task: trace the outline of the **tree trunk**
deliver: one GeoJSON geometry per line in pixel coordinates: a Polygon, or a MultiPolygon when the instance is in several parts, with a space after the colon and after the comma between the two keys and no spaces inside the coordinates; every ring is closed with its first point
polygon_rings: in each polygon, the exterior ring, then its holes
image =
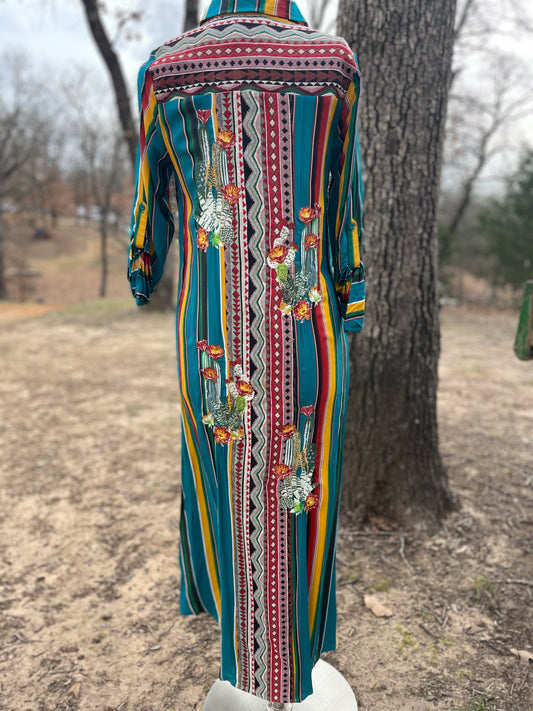
{"type": "Polygon", "coordinates": [[[429,4],[419,0],[340,0],[338,31],[356,51],[362,74],[360,131],[365,191],[363,256],[368,284],[365,323],[362,332],[355,335],[350,344],[351,377],[344,461],[344,503],[360,522],[370,513],[379,513],[404,524],[434,524],[455,505],[439,453],[436,407],[440,342],[438,303],[436,291],[437,248],[436,213],[443,139],[453,49],[455,0],[434,0],[429,4]]]}
{"type": "Polygon", "coordinates": [[[198,0],[186,0],[186,5],[184,27],[184,32],[197,26],[198,22],[198,0]]]}
{"type": "Polygon", "coordinates": [[[100,220],[101,253],[101,276],[99,298],[106,298],[107,287],[108,267],[107,242],[107,229],[108,211],[105,211],[100,220]]]}
{"type": "Polygon", "coordinates": [[[120,122],[128,149],[130,161],[134,172],[136,167],[137,133],[134,127],[129,96],[123,73],[117,56],[108,37],[100,17],[100,13],[97,0],[82,0],[90,30],[100,53],[108,69],[112,80],[120,122]]]}

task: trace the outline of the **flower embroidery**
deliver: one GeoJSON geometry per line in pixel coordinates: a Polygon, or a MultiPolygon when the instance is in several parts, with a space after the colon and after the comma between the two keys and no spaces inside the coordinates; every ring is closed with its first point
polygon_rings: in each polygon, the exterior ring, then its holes
{"type": "Polygon", "coordinates": [[[209,235],[206,230],[201,227],[197,229],[197,238],[196,242],[197,246],[205,252],[209,245],[209,235]]]}
{"type": "Polygon", "coordinates": [[[217,135],[217,141],[222,148],[226,150],[234,146],[235,142],[235,136],[233,132],[229,130],[220,130],[217,135]]]}
{"type": "Polygon", "coordinates": [[[319,239],[317,235],[312,233],[310,233],[304,236],[304,245],[306,249],[314,248],[318,248],[319,244],[319,239]]]}
{"type": "Polygon", "coordinates": [[[211,357],[216,360],[221,357],[225,353],[222,347],[218,345],[206,345],[205,352],[211,357]]]}
{"type": "Polygon", "coordinates": [[[313,287],[309,292],[308,296],[310,300],[314,305],[322,300],[322,293],[315,287],[313,287]]]}
{"type": "Polygon", "coordinates": [[[235,380],[235,386],[237,391],[239,395],[245,397],[247,400],[252,399],[255,393],[250,383],[245,380],[235,380]]]}
{"type": "Polygon", "coordinates": [[[300,321],[309,320],[311,315],[311,308],[308,302],[300,299],[294,307],[293,311],[296,319],[300,321]]]}
{"type": "Polygon", "coordinates": [[[269,252],[267,260],[270,266],[272,266],[271,263],[275,263],[275,268],[280,264],[284,262],[288,254],[288,247],[282,244],[278,244],[272,248],[269,252]]]}
{"type": "Polygon", "coordinates": [[[319,483],[312,481],[316,459],[317,445],[312,441],[314,429],[314,406],[310,405],[299,409],[305,416],[302,435],[294,424],[279,425],[276,429],[284,438],[284,461],[273,467],[272,471],[280,480],[279,499],[280,507],[296,514],[316,508],[318,504],[318,496],[312,492],[319,483]]]}
{"type": "Polygon", "coordinates": [[[288,424],[284,425],[281,425],[277,427],[277,431],[285,438],[291,437],[297,429],[295,424],[288,424]]]}
{"type": "Polygon", "coordinates": [[[305,511],[307,511],[317,507],[318,503],[318,497],[311,493],[306,497],[305,502],[305,511]]]}
{"type": "Polygon", "coordinates": [[[241,190],[236,185],[232,184],[224,185],[221,190],[222,194],[229,204],[232,205],[236,204],[239,200],[241,194],[241,190]]]}
{"type": "Polygon", "coordinates": [[[197,115],[201,123],[205,125],[211,116],[211,110],[207,109],[208,110],[199,110],[197,111],[197,115]]]}
{"type": "Polygon", "coordinates": [[[217,443],[226,444],[230,441],[231,437],[231,432],[223,426],[215,426],[213,429],[214,436],[217,443]]]}
{"type": "Polygon", "coordinates": [[[279,463],[272,468],[272,473],[279,479],[283,479],[290,475],[293,471],[292,467],[288,466],[288,465],[283,463],[279,463]]]}
{"type": "Polygon", "coordinates": [[[301,207],[298,214],[300,219],[306,224],[309,224],[316,216],[314,207],[301,207]]]}
{"type": "Polygon", "coordinates": [[[206,367],[200,371],[204,377],[205,378],[212,381],[216,382],[218,378],[218,374],[216,370],[214,368],[210,367],[206,367]]]}

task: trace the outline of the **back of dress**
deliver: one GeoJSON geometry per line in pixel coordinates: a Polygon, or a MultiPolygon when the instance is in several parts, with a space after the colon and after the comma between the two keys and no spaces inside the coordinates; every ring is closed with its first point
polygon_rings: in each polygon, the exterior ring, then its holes
{"type": "Polygon", "coordinates": [[[301,701],[312,692],[310,671],[322,652],[336,648],[335,559],[348,376],[345,330],[360,330],[364,312],[364,270],[360,258],[363,192],[357,140],[357,112],[360,77],[355,57],[344,40],[310,30],[292,1],[214,0],[200,26],[157,49],[139,73],[141,136],[128,274],[137,304],[146,303],[161,277],[171,238],[177,238],[180,250],[177,320],[177,348],[182,414],[182,505],[180,530],[181,610],[183,614],[210,612],[222,625],[222,678],[250,693],[277,702],[301,701]],[[169,206],[169,185],[175,185],[176,220],[169,206]]]}

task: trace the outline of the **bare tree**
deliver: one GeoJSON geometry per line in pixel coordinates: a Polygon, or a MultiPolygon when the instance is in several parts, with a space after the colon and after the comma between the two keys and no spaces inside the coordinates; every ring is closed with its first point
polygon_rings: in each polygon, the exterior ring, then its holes
{"type": "Polygon", "coordinates": [[[2,80],[0,87],[0,299],[8,298],[5,275],[5,236],[8,231],[2,212],[8,198],[19,205],[24,197],[34,185],[36,173],[35,168],[38,162],[48,151],[51,138],[51,120],[39,89],[28,76],[28,68],[22,56],[5,57],[3,61],[5,69],[1,76],[2,80]]]}
{"type": "Polygon", "coordinates": [[[368,298],[365,328],[350,341],[351,377],[345,453],[345,502],[359,521],[372,510],[405,523],[435,523],[455,505],[439,453],[436,405],[440,343],[436,275],[436,213],[448,92],[450,84],[454,33],[455,0],[434,0],[429,7],[418,0],[360,0],[356,3],[341,0],[339,11],[339,31],[356,50],[362,73],[361,141],[365,181],[365,219],[364,256],[368,279],[368,298]]]}
{"type": "Polygon", "coordinates": [[[82,0],[89,28],[100,53],[107,67],[112,81],[120,123],[122,127],[123,135],[128,148],[129,156],[133,172],[136,164],[137,138],[138,134],[134,127],[130,99],[127,86],[119,60],[106,31],[100,15],[100,7],[97,0],[82,0]]]}
{"type": "Polygon", "coordinates": [[[471,204],[476,187],[495,156],[502,153],[510,154],[518,149],[507,140],[518,120],[532,112],[533,90],[529,68],[521,65],[517,58],[494,48],[495,38],[510,32],[523,34],[528,31],[530,17],[522,0],[482,0],[459,0],[454,33],[455,58],[448,112],[447,138],[444,148],[445,173],[453,175],[454,191],[453,205],[446,204],[447,215],[439,220],[445,227],[449,238],[455,238],[471,204]],[[483,67],[478,73],[484,90],[476,92],[471,67],[483,67]]]}

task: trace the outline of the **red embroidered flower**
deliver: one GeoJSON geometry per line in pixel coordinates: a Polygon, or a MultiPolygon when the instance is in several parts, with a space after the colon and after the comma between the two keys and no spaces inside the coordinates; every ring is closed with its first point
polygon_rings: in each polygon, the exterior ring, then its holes
{"type": "Polygon", "coordinates": [[[222,347],[218,345],[207,345],[205,349],[205,350],[209,356],[216,360],[221,357],[224,353],[224,351],[222,347]]]}
{"type": "Polygon", "coordinates": [[[272,468],[272,473],[279,479],[285,478],[291,474],[293,470],[291,467],[283,463],[279,463],[272,468]]]}
{"type": "Polygon", "coordinates": [[[248,396],[255,394],[254,390],[250,383],[244,380],[235,380],[235,386],[240,396],[250,397],[248,396]]]}
{"type": "Polygon", "coordinates": [[[288,438],[292,436],[296,430],[297,429],[295,424],[284,424],[286,425],[281,425],[277,427],[277,431],[285,438],[288,438]]]}
{"type": "Polygon", "coordinates": [[[206,367],[200,371],[205,378],[212,381],[216,382],[218,378],[218,376],[217,372],[214,368],[210,367],[206,367]]]}
{"type": "Polygon", "coordinates": [[[204,339],[196,342],[196,346],[199,350],[204,351],[206,350],[207,346],[207,341],[204,339]]]}
{"type": "Polygon", "coordinates": [[[305,502],[305,511],[316,508],[318,504],[318,497],[311,493],[306,497],[305,502]]]}
{"type": "Polygon", "coordinates": [[[218,132],[217,141],[222,148],[227,150],[232,147],[235,143],[235,136],[233,132],[229,130],[222,130],[218,132]]]}
{"type": "Polygon", "coordinates": [[[277,245],[270,250],[268,254],[268,258],[273,262],[280,264],[284,262],[286,257],[288,253],[288,248],[284,245],[277,245]]]}
{"type": "Polygon", "coordinates": [[[313,233],[310,233],[305,236],[304,240],[304,244],[306,249],[313,248],[318,248],[319,244],[319,239],[317,235],[313,233]]]}
{"type": "Polygon", "coordinates": [[[295,318],[299,321],[309,320],[311,315],[311,308],[309,304],[306,300],[300,300],[294,307],[293,311],[295,318]]]}
{"type": "Polygon", "coordinates": [[[312,405],[311,405],[300,408],[300,410],[306,417],[310,417],[314,412],[316,408],[312,405]]]}
{"type": "Polygon", "coordinates": [[[306,224],[310,223],[314,218],[316,214],[315,208],[311,207],[301,207],[298,214],[300,219],[306,224]]]}
{"type": "Polygon", "coordinates": [[[226,444],[230,441],[231,437],[231,433],[227,428],[220,426],[215,426],[213,430],[216,443],[226,444]]]}
{"type": "Polygon", "coordinates": [[[241,195],[241,190],[235,184],[229,184],[222,187],[222,193],[225,199],[231,205],[237,204],[241,195]]]}
{"type": "Polygon", "coordinates": [[[197,113],[198,118],[201,122],[202,124],[206,124],[206,123],[209,119],[211,115],[211,110],[207,109],[203,110],[198,110],[197,113]]]}
{"type": "Polygon", "coordinates": [[[197,247],[201,249],[205,252],[209,245],[209,233],[205,229],[200,227],[197,231],[197,237],[196,241],[197,247]]]}

